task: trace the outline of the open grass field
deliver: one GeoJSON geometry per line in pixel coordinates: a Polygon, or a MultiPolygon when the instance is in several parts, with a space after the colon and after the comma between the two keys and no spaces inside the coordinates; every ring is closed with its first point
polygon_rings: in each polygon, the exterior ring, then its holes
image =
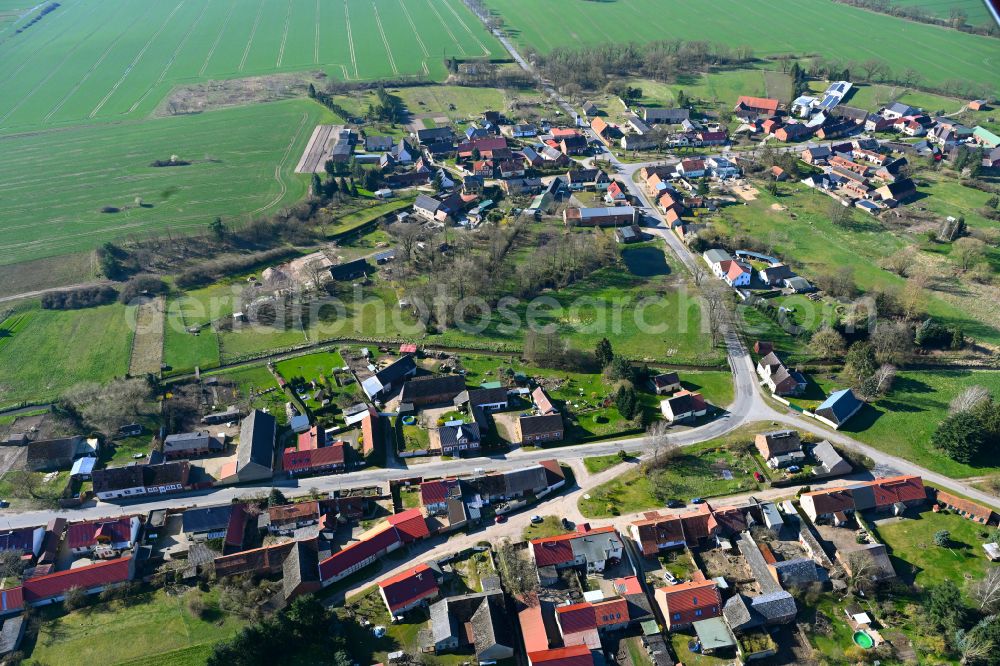
{"type": "Polygon", "coordinates": [[[863,441],[883,451],[914,461],[927,468],[954,478],[976,476],[997,471],[1000,466],[994,457],[984,461],[978,467],[955,462],[931,445],[930,439],[939,422],[947,416],[949,401],[968,386],[980,385],[989,389],[995,397],[1000,397],[1000,371],[935,370],[931,371],[900,371],[889,395],[871,405],[863,407],[841,430],[850,436],[863,441]]]}
{"type": "MultiPolygon", "coordinates": [[[[74,384],[87,381],[103,382],[127,374],[133,334],[129,324],[131,314],[126,306],[113,304],[77,311],[31,310],[17,316],[12,335],[0,339],[3,344],[0,348],[0,406],[7,406],[28,400],[52,400],[74,384]]],[[[10,331],[6,323],[0,323],[0,329],[10,331]]]]}
{"type": "Polygon", "coordinates": [[[349,0],[330,4],[311,0],[169,0],[152,4],[135,0],[67,0],[21,34],[0,33],[0,59],[6,64],[0,79],[5,90],[19,91],[0,100],[0,133],[18,128],[143,117],[154,109],[175,84],[299,71],[323,72],[336,78],[358,80],[412,76],[441,79],[447,75],[444,57],[468,58],[505,55],[503,49],[459,0],[349,0]]]}
{"type": "Polygon", "coordinates": [[[163,118],[112,125],[94,125],[0,137],[0,151],[9,157],[0,163],[0,182],[4,182],[4,195],[0,203],[0,265],[91,249],[106,241],[154,232],[182,233],[204,228],[217,214],[231,221],[274,211],[305,196],[309,179],[291,173],[315,125],[334,117],[321,106],[305,99],[206,112],[195,116],[163,118]],[[169,160],[173,154],[191,165],[155,168],[149,165],[156,160],[169,160]],[[121,210],[115,213],[100,212],[107,205],[121,210]]]}
{"type": "MultiPolygon", "coordinates": [[[[750,233],[760,238],[767,238],[775,252],[807,279],[823,273],[833,272],[844,266],[850,266],[859,289],[868,290],[877,286],[902,289],[904,280],[878,266],[880,261],[903,247],[907,242],[884,229],[875,221],[857,216],[858,221],[854,228],[844,229],[833,225],[829,218],[830,198],[799,185],[789,187],[778,199],[761,190],[756,200],[744,206],[735,206],[724,209],[722,218],[714,222],[720,229],[750,233]],[[771,208],[774,203],[780,204],[785,210],[771,208]]],[[[985,315],[981,320],[974,318],[975,312],[929,293],[926,306],[927,313],[943,323],[960,326],[968,335],[992,343],[1000,343],[1000,333],[985,315]]],[[[814,328],[821,319],[826,306],[816,306],[811,312],[806,301],[797,307],[796,323],[810,329],[814,328]]],[[[929,202],[935,198],[934,190],[930,188],[921,200],[929,202]]]]}
{"type": "Polygon", "coordinates": [[[70,613],[65,613],[60,606],[42,611],[39,636],[29,657],[39,663],[56,664],[79,663],[131,664],[142,663],[184,666],[204,663],[214,643],[228,638],[238,630],[242,622],[217,608],[217,593],[188,592],[203,596],[207,610],[204,618],[197,617],[187,609],[185,596],[172,596],[161,590],[139,595],[129,604],[98,604],[70,613]]]}
{"type": "Polygon", "coordinates": [[[796,3],[793,11],[778,0],[750,4],[723,0],[687,4],[678,0],[617,0],[591,3],[585,0],[556,0],[540,3],[529,0],[487,0],[487,5],[501,16],[519,44],[545,52],[559,46],[576,47],[608,42],[641,42],[666,39],[698,39],[734,45],[747,43],[758,56],[817,53],[827,57],[859,61],[877,57],[886,61],[894,72],[917,66],[928,83],[940,83],[949,79],[965,79],[984,84],[994,91],[1000,86],[1000,45],[996,40],[870,12],[823,0],[812,0],[796,3]]]}

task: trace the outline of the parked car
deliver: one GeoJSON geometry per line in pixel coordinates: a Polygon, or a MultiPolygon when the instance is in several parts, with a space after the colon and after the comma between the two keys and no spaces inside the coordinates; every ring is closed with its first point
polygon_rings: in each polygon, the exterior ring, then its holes
{"type": "Polygon", "coordinates": [[[506,516],[505,516],[501,514],[500,515],[496,515],[495,519],[495,523],[499,524],[502,523],[506,522],[506,516]]]}
{"type": "Polygon", "coordinates": [[[686,505],[682,500],[672,499],[668,501],[666,506],[669,508],[680,508],[686,505]]]}
{"type": "Polygon", "coordinates": [[[792,474],[797,473],[801,471],[801,467],[800,467],[796,465],[793,465],[787,468],[787,472],[792,474]]]}
{"type": "Polygon", "coordinates": [[[536,515],[531,517],[530,522],[534,524],[538,524],[543,522],[543,518],[538,515],[536,515]]]}
{"type": "Polygon", "coordinates": [[[764,477],[759,471],[755,471],[753,474],[754,477],[757,482],[764,482],[765,478],[764,477]]]}
{"type": "Polygon", "coordinates": [[[562,518],[562,524],[563,528],[568,530],[573,528],[573,523],[566,518],[562,518]]]}
{"type": "Polygon", "coordinates": [[[9,507],[9,503],[7,500],[1,499],[0,500],[0,508],[5,508],[9,507]]]}
{"type": "Polygon", "coordinates": [[[696,498],[692,498],[689,503],[697,505],[703,503],[704,503],[705,499],[698,497],[696,498]]]}

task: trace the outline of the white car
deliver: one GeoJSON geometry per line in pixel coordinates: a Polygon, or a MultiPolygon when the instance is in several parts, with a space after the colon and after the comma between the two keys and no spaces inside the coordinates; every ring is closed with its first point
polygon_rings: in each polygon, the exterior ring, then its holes
{"type": "Polygon", "coordinates": [[[543,518],[540,516],[536,515],[531,517],[530,521],[534,524],[538,524],[543,522],[543,518]]]}

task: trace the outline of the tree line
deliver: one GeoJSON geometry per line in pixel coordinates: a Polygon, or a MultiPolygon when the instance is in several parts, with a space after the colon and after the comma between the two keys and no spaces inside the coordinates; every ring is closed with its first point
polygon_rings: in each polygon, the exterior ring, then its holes
{"type": "Polygon", "coordinates": [[[687,41],[675,39],[645,43],[605,44],[584,48],[559,47],[546,54],[529,52],[530,57],[546,78],[585,90],[599,90],[609,82],[626,77],[638,76],[665,82],[674,82],[684,76],[701,73],[712,67],[735,67],[755,61],[753,50],[748,46],[731,46],[703,41],[687,41]]]}

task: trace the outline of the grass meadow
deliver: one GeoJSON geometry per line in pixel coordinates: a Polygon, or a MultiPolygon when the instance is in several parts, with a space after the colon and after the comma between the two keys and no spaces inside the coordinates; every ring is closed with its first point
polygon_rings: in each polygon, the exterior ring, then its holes
{"type": "Polygon", "coordinates": [[[119,602],[97,604],[69,613],[64,612],[61,605],[41,611],[39,635],[29,656],[38,663],[166,664],[173,666],[203,665],[211,653],[212,645],[233,635],[244,622],[218,609],[217,592],[201,593],[196,590],[187,594],[202,596],[207,609],[201,618],[195,615],[186,606],[187,596],[176,596],[160,590],[139,595],[123,605],[119,602]]]}
{"type": "Polygon", "coordinates": [[[899,72],[916,66],[928,83],[938,84],[950,79],[964,79],[981,83],[995,90],[1000,86],[1000,68],[996,67],[999,49],[994,39],[878,14],[823,0],[806,0],[791,7],[778,0],[743,4],[726,0],[691,3],[674,0],[615,0],[608,2],[588,2],[581,0],[552,0],[542,3],[529,0],[487,0],[487,5],[501,16],[519,44],[545,53],[559,46],[575,47],[611,42],[641,42],[665,39],[697,39],[733,45],[748,44],[758,56],[817,53],[827,57],[861,61],[876,57],[885,60],[893,71],[899,72]]]}
{"type": "Polygon", "coordinates": [[[911,7],[919,9],[932,16],[949,20],[952,10],[959,10],[965,13],[967,17],[967,23],[971,25],[987,25],[992,22],[992,18],[981,0],[950,0],[943,2],[936,0],[891,0],[890,4],[899,7],[911,7]]]}
{"type": "Polygon", "coordinates": [[[21,402],[53,399],[77,383],[88,381],[102,382],[125,375],[128,369],[132,338],[129,322],[132,308],[116,304],[74,311],[34,310],[15,315],[0,323],[0,330],[7,332],[0,340],[0,407],[13,405],[21,402]]]}
{"type": "Polygon", "coordinates": [[[0,85],[22,93],[0,99],[0,133],[19,128],[142,117],[151,112],[175,84],[299,71],[322,72],[339,79],[364,80],[413,76],[442,79],[446,76],[444,57],[501,57],[506,53],[460,0],[350,0],[340,3],[325,3],[314,0],[207,0],[195,3],[178,0],[150,3],[139,0],[109,0],[105,2],[63,0],[58,8],[20,34],[0,33],[0,60],[5,63],[0,85]]]}

